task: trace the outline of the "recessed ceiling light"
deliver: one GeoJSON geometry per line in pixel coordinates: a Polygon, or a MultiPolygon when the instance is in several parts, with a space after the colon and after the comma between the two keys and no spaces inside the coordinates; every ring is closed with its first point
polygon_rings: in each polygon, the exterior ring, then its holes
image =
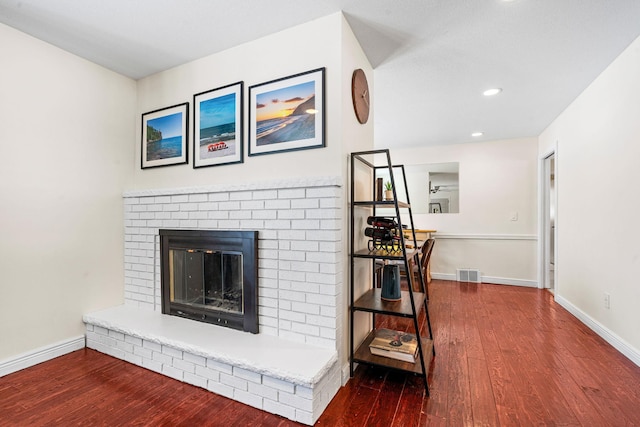
{"type": "Polygon", "coordinates": [[[492,89],[485,90],[483,93],[483,95],[488,97],[490,96],[494,96],[502,92],[502,89],[500,88],[490,88],[492,89]]]}
{"type": "Polygon", "coordinates": [[[475,132],[470,135],[473,137],[478,137],[483,136],[483,132],[475,132]]]}

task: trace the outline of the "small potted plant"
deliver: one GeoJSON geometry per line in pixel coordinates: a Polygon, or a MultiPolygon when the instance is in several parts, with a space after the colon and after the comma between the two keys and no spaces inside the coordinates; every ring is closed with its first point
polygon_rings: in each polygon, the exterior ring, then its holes
{"type": "Polygon", "coordinates": [[[385,184],[385,200],[393,200],[393,193],[392,189],[393,189],[392,185],[390,181],[387,181],[385,184]]]}

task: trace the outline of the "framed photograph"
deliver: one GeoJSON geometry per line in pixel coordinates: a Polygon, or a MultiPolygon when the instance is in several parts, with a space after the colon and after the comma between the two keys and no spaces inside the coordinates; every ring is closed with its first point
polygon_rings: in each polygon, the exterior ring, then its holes
{"type": "Polygon", "coordinates": [[[243,114],[243,81],[204,92],[194,95],[194,128],[193,149],[194,155],[193,168],[239,163],[243,163],[243,114]]]}
{"type": "Polygon", "coordinates": [[[288,151],[325,147],[324,116],[324,83],[325,67],[249,87],[249,156],[253,156],[288,151]]]}
{"type": "Polygon", "coordinates": [[[188,162],[188,134],[187,130],[188,114],[188,103],[184,103],[142,114],[142,135],[141,142],[142,148],[141,165],[142,169],[161,166],[184,164],[188,162]]]}

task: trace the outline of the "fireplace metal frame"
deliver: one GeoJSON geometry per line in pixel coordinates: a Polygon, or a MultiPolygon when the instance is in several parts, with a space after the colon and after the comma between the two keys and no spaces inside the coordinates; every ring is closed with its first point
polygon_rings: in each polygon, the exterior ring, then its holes
{"type": "Polygon", "coordinates": [[[253,333],[258,333],[258,276],[257,272],[258,252],[258,231],[212,230],[174,230],[160,229],[161,281],[162,303],[162,313],[227,327],[253,333]],[[170,301],[169,249],[204,249],[214,249],[226,251],[243,252],[243,314],[201,308],[170,301]]]}

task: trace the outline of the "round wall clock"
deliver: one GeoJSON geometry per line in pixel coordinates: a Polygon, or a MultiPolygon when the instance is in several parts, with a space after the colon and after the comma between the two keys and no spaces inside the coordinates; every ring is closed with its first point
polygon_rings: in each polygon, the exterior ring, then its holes
{"type": "Polygon", "coordinates": [[[353,72],[352,79],[352,83],[351,87],[352,91],[352,100],[355,114],[360,124],[365,124],[368,120],[370,109],[370,103],[368,83],[365,73],[362,69],[357,69],[353,72]]]}

